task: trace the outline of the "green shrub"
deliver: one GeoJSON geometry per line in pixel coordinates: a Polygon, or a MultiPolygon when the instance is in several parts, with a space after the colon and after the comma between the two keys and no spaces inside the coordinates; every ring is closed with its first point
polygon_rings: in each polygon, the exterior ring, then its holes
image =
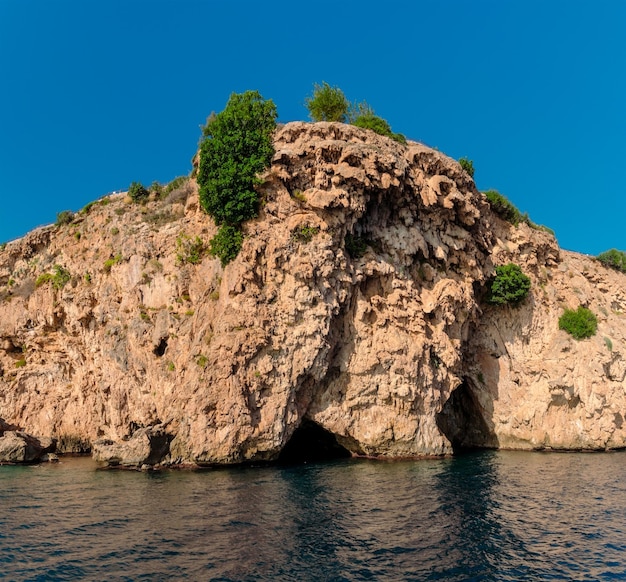
{"type": "Polygon", "coordinates": [[[349,233],[345,238],[345,247],[346,251],[351,258],[356,259],[360,258],[366,253],[368,246],[366,239],[349,233]]]}
{"type": "Polygon", "coordinates": [[[555,231],[549,227],[532,222],[527,215],[528,214],[525,214],[523,220],[533,229],[545,232],[555,237],[555,231]]]}
{"type": "Polygon", "coordinates": [[[243,241],[243,234],[239,228],[224,223],[219,229],[217,233],[209,242],[209,253],[213,256],[217,256],[220,260],[223,267],[236,258],[241,248],[243,241]]]}
{"type": "Polygon", "coordinates": [[[16,361],[15,363],[15,367],[18,368],[20,368],[26,366],[26,360],[25,358],[21,358],[21,359],[16,361]]]}
{"type": "Polygon", "coordinates": [[[37,288],[51,281],[53,276],[51,273],[43,273],[38,276],[35,282],[35,284],[36,288],[37,288]]]}
{"type": "Polygon", "coordinates": [[[74,218],[74,212],[68,210],[57,213],[56,218],[56,226],[60,226],[70,224],[74,218]]]}
{"type": "Polygon", "coordinates": [[[59,290],[61,289],[70,281],[71,277],[69,271],[60,265],[56,264],[53,268],[55,273],[45,273],[38,276],[35,282],[35,287],[39,287],[51,281],[53,288],[59,290]]]}
{"type": "Polygon", "coordinates": [[[305,104],[313,121],[347,122],[348,118],[348,114],[350,105],[343,92],[338,87],[332,87],[327,83],[323,81],[322,85],[314,85],[313,95],[305,99],[305,104]]]}
{"type": "Polygon", "coordinates": [[[626,253],[614,249],[609,250],[599,254],[596,258],[604,265],[611,268],[624,272],[626,272],[626,253]]]}
{"type": "Polygon", "coordinates": [[[88,203],[82,208],[81,213],[83,213],[88,214],[91,210],[98,202],[99,201],[92,201],[88,203]]]}
{"type": "Polygon", "coordinates": [[[187,263],[196,265],[200,263],[205,252],[206,248],[202,240],[197,236],[193,239],[183,233],[176,238],[177,254],[177,262],[179,265],[187,263]]]}
{"type": "Polygon", "coordinates": [[[292,239],[296,242],[307,243],[311,241],[315,235],[319,233],[319,227],[312,227],[308,225],[302,225],[298,227],[292,231],[292,239]]]}
{"type": "Polygon", "coordinates": [[[382,118],[374,114],[374,112],[366,106],[368,110],[364,113],[359,114],[353,121],[353,125],[360,128],[369,129],[380,135],[389,137],[400,143],[406,144],[406,139],[404,135],[392,132],[391,128],[388,122],[382,118]]]}
{"type": "Polygon", "coordinates": [[[459,162],[462,168],[469,176],[473,178],[474,176],[475,169],[474,168],[473,161],[468,159],[468,158],[463,157],[459,159],[459,162]]]}
{"type": "Polygon", "coordinates": [[[150,188],[151,191],[154,192],[157,197],[160,198],[164,195],[164,186],[157,181],[153,181],[153,182],[150,188]]]}
{"type": "Polygon", "coordinates": [[[163,195],[167,195],[181,187],[187,183],[189,179],[187,176],[180,176],[175,178],[170,182],[167,185],[164,190],[163,195]]]}
{"type": "Polygon", "coordinates": [[[132,182],[128,190],[128,194],[133,202],[137,203],[142,202],[147,200],[149,196],[149,191],[139,182],[132,182]]]}
{"type": "Polygon", "coordinates": [[[519,265],[512,263],[505,265],[496,267],[495,272],[495,276],[490,284],[488,301],[493,304],[500,305],[509,304],[516,305],[526,298],[530,290],[531,284],[530,278],[523,273],[519,265]]]}
{"type": "Polygon", "coordinates": [[[106,273],[110,273],[111,270],[113,266],[119,263],[122,259],[122,255],[118,253],[115,257],[112,257],[108,259],[104,262],[103,268],[106,273]]]}
{"type": "Polygon", "coordinates": [[[578,340],[587,338],[595,335],[597,328],[597,317],[588,309],[579,305],[577,310],[566,309],[559,319],[559,328],[565,331],[578,340]]]}
{"type": "Polygon", "coordinates": [[[198,178],[200,201],[205,211],[214,218],[218,225],[225,224],[238,227],[242,222],[257,216],[259,203],[259,198],[253,187],[259,183],[258,174],[270,164],[273,153],[272,134],[275,128],[277,112],[274,103],[270,100],[264,100],[257,91],[248,91],[242,94],[232,94],[224,110],[208,120],[203,132],[206,136],[201,143],[198,178]]]}
{"type": "Polygon", "coordinates": [[[516,226],[525,218],[516,207],[504,196],[495,190],[489,190],[484,193],[488,200],[493,211],[501,217],[516,226]]]}

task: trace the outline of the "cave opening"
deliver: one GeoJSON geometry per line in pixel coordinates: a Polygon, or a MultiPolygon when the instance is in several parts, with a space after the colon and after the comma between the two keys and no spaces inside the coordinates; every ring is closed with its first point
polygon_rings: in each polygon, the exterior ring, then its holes
{"type": "Polygon", "coordinates": [[[168,343],[167,342],[167,338],[161,338],[161,339],[158,345],[154,347],[154,351],[153,349],[154,354],[158,357],[162,357],[164,355],[167,348],[168,343]]]}
{"type": "Polygon", "coordinates": [[[437,426],[452,444],[453,452],[458,453],[476,449],[497,448],[498,444],[497,437],[485,417],[485,413],[472,389],[471,383],[466,379],[453,391],[436,418],[437,426]]]}
{"type": "Polygon", "coordinates": [[[325,429],[318,424],[305,418],[300,425],[294,432],[291,438],[283,448],[278,458],[278,463],[285,464],[297,464],[311,462],[317,462],[351,457],[351,453],[337,442],[335,435],[325,429]]]}

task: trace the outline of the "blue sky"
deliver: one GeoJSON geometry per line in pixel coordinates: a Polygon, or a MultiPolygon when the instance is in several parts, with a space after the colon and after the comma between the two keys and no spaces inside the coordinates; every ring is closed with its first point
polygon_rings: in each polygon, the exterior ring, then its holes
{"type": "Polygon", "coordinates": [[[189,172],[203,122],[211,111],[221,111],[231,93],[254,89],[276,102],[280,121],[308,119],[303,100],[321,80],[342,88],[350,100],[366,101],[399,132],[437,148],[455,158],[466,156],[473,160],[479,189],[497,188],[536,222],[553,227],[563,248],[594,254],[613,247],[626,250],[626,232],[623,215],[626,204],[626,1],[620,0],[593,1],[565,0],[425,0],[374,2],[293,2],[157,0],[0,0],[0,242],[10,240],[41,224],[53,222],[60,210],[76,210],[107,192],[127,188],[131,181],[166,181],[189,172]]]}

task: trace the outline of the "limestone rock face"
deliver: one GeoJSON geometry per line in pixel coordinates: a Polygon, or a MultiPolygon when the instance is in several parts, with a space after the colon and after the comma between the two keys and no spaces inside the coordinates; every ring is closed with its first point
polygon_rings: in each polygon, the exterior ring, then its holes
{"type": "Polygon", "coordinates": [[[16,427],[9,424],[0,418],[0,464],[15,464],[30,463],[47,460],[48,454],[54,451],[56,444],[54,440],[46,437],[39,439],[20,430],[16,427]]]}
{"type": "Polygon", "coordinates": [[[393,457],[449,454],[455,446],[594,448],[626,447],[623,419],[626,377],[623,275],[607,270],[591,258],[561,251],[551,235],[523,224],[516,228],[500,220],[457,162],[417,142],[403,145],[368,131],[338,123],[289,123],[276,131],[274,159],[259,188],[263,206],[258,218],[246,224],[242,252],[226,269],[208,255],[195,264],[188,249],[199,240],[206,245],[217,229],[199,207],[195,182],[143,207],[118,194],[101,199],[65,226],[41,228],[0,250],[0,416],[30,432],[57,438],[61,452],[94,450],[96,458],[114,464],[196,463],[201,465],[276,459],[301,424],[321,426],[352,454],[393,457]],[[495,265],[516,261],[532,279],[532,295],[518,308],[489,306],[484,292],[495,265]],[[587,305],[600,317],[598,336],[578,343],[557,328],[562,308],[587,305]],[[54,277],[58,266],[70,275],[67,284],[54,277]]]}

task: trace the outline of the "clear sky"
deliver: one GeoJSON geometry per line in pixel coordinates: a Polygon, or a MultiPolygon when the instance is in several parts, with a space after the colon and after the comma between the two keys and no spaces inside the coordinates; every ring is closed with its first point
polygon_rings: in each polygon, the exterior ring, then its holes
{"type": "Polygon", "coordinates": [[[230,93],[256,89],[276,103],[280,121],[308,119],[304,101],[316,81],[341,87],[350,100],[366,101],[397,130],[457,158],[465,156],[473,160],[479,189],[497,188],[536,222],[553,227],[563,248],[594,254],[613,247],[626,250],[626,110],[626,0],[420,0],[375,2],[203,0],[0,0],[0,242],[10,240],[41,224],[55,222],[57,211],[76,210],[108,192],[127,188],[131,181],[164,182],[190,171],[202,124],[210,112],[222,110],[230,93]]]}

